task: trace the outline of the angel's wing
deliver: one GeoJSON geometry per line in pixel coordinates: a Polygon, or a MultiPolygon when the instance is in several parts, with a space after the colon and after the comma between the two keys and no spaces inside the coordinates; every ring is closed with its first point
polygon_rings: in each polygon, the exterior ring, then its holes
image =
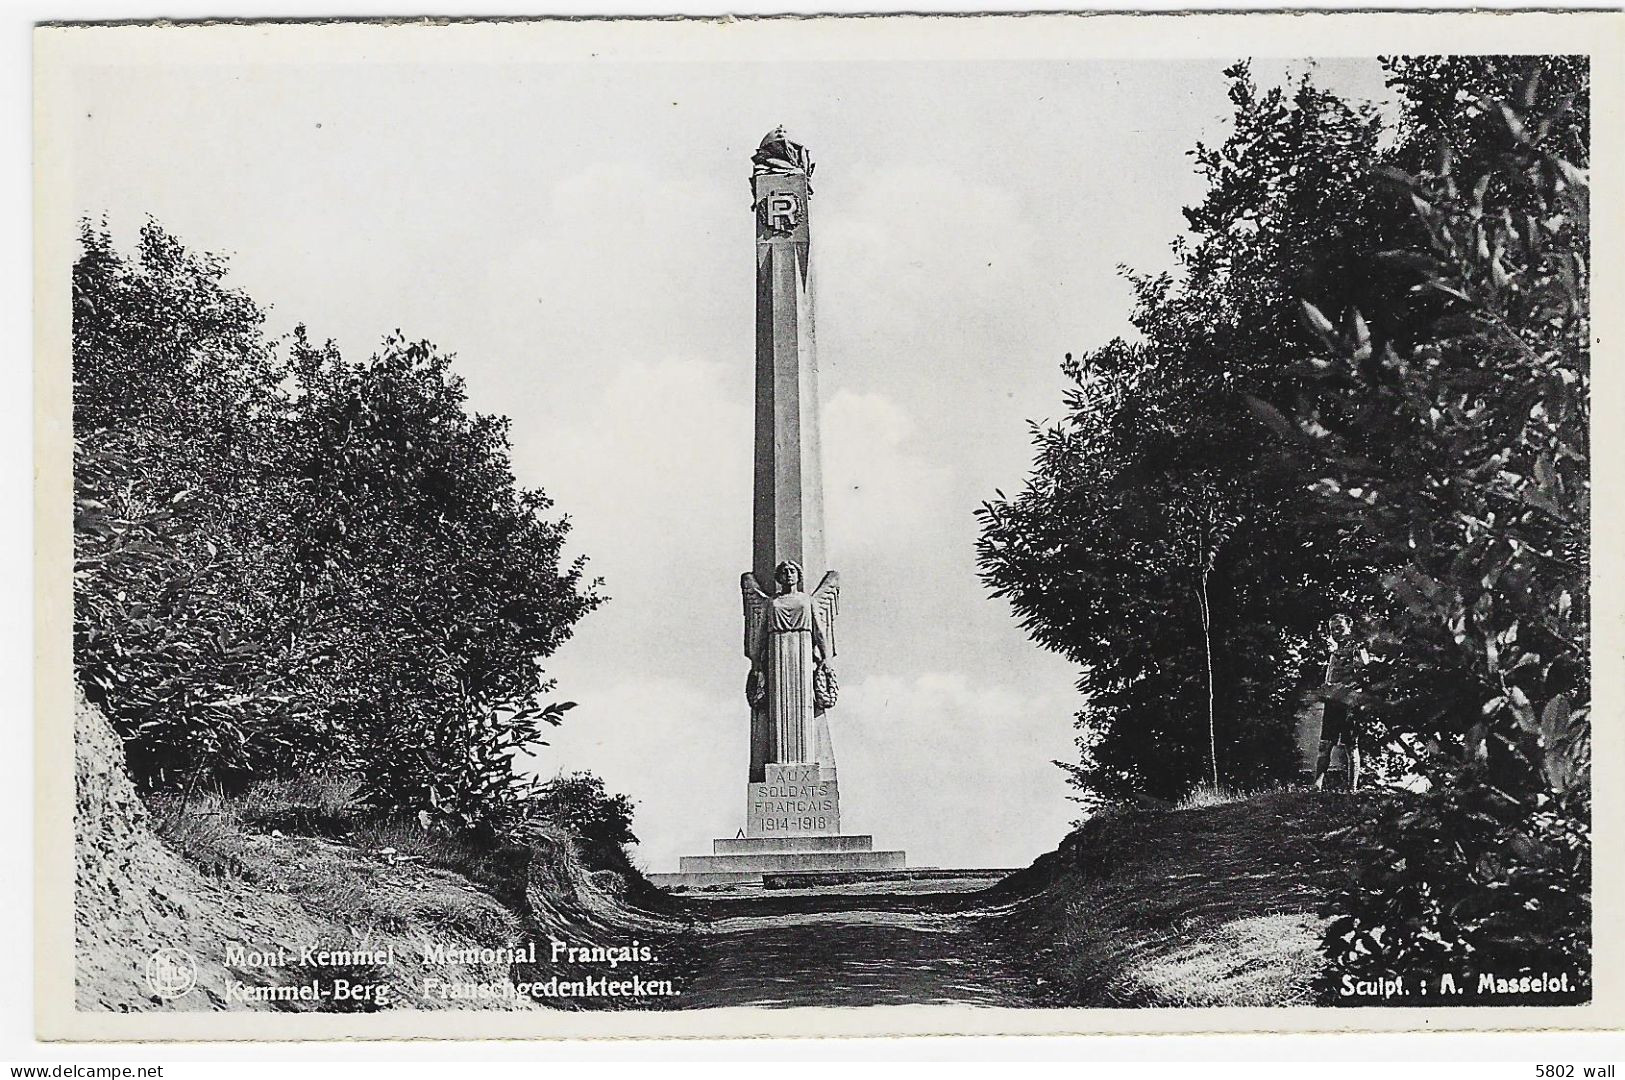
{"type": "Polygon", "coordinates": [[[838,612],[839,574],[832,570],[825,574],[810,599],[815,627],[819,633],[825,658],[836,655],[835,623],[838,612]]]}
{"type": "Polygon", "coordinates": [[[744,626],[744,651],[746,656],[754,661],[761,656],[772,604],[771,598],[759,586],[753,572],[747,572],[741,575],[741,590],[743,602],[744,626]]]}

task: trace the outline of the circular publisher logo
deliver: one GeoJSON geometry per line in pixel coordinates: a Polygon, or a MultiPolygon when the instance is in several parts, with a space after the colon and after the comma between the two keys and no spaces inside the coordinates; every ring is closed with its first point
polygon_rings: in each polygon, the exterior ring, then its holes
{"type": "Polygon", "coordinates": [[[146,967],[146,982],[154,994],[163,999],[173,999],[189,993],[195,985],[197,970],[195,961],[191,954],[179,948],[165,947],[155,951],[148,960],[146,967]]]}

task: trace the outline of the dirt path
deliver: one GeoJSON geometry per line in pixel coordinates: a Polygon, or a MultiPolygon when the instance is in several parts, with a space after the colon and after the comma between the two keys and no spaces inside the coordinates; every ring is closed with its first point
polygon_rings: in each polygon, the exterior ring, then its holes
{"type": "Polygon", "coordinates": [[[702,939],[711,959],[685,986],[680,1007],[927,1004],[1021,1005],[1030,1003],[1026,979],[1011,970],[984,930],[986,915],[967,894],[847,894],[832,896],[796,896],[707,901],[700,906],[709,923],[702,939]]]}

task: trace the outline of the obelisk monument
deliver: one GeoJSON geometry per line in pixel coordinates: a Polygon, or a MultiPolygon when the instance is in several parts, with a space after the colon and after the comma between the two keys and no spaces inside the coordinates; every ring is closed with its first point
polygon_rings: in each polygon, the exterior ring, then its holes
{"type": "Polygon", "coordinates": [[[756,239],[755,451],[752,570],[743,577],[746,656],[752,661],[746,695],[751,708],[751,751],[747,793],[747,836],[839,834],[839,794],[827,712],[834,702],[834,626],[840,582],[825,566],[810,213],[812,163],[806,148],[792,141],[780,127],[765,137],[753,157],[751,183],[756,239]]]}
{"type": "MultiPolygon", "coordinates": [[[[791,562],[800,568],[804,589],[810,591],[826,572],[813,276],[809,213],[813,164],[808,153],[779,128],[765,137],[753,158],[752,188],[756,242],[755,450],[752,571],[756,582],[771,594],[779,566],[791,562]]],[[[834,784],[835,764],[825,708],[815,708],[810,729],[782,738],[765,703],[752,706],[750,782],[762,782],[767,764],[818,764],[828,782],[834,784]]]]}
{"type": "Polygon", "coordinates": [[[841,834],[838,784],[828,716],[838,695],[833,665],[841,580],[825,563],[811,239],[809,213],[814,167],[806,148],[790,139],[781,126],[768,134],[752,157],[752,206],[755,222],[756,294],[753,534],[751,569],[741,576],[744,652],[749,663],[745,696],[749,709],[749,762],[743,835],[713,841],[712,854],[682,857],[680,873],[651,875],[656,884],[690,887],[761,881],[766,874],[845,874],[901,870],[907,862],[903,851],[874,851],[871,835],[841,834]]]}

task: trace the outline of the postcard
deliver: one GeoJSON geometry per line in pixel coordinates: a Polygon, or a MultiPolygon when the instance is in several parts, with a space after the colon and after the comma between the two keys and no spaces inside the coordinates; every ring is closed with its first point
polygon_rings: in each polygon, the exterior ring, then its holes
{"type": "Polygon", "coordinates": [[[1625,18],[1618,13],[1290,14],[52,24],[36,28],[39,1036],[59,1040],[506,1038],[1602,1028],[1625,1017],[1620,933],[1622,744],[1622,676],[1618,484],[1622,407],[1619,347],[1625,18]]]}

